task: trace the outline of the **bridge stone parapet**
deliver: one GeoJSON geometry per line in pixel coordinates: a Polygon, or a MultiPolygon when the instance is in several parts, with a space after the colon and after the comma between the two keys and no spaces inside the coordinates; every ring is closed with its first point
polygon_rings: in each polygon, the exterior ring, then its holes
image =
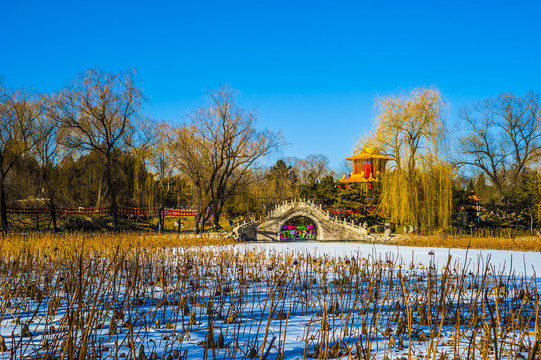
{"type": "Polygon", "coordinates": [[[317,205],[310,201],[302,200],[290,200],[282,203],[271,209],[265,217],[258,220],[253,220],[239,224],[233,231],[234,235],[242,240],[257,241],[271,241],[278,240],[280,231],[285,223],[292,218],[302,216],[312,220],[316,228],[316,232],[317,240],[328,241],[346,240],[369,241],[374,241],[373,236],[369,235],[366,229],[359,225],[355,225],[345,221],[338,220],[329,213],[322,209],[321,205],[317,205]]]}

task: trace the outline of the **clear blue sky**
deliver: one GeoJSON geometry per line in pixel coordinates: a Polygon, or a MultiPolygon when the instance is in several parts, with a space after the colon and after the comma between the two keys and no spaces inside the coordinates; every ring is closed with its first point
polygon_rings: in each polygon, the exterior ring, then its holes
{"type": "Polygon", "coordinates": [[[94,66],[111,72],[136,68],[143,91],[150,101],[145,113],[160,120],[181,121],[190,111],[203,104],[203,95],[206,90],[229,84],[240,91],[239,103],[248,108],[256,107],[259,112],[259,126],[282,130],[288,144],[281,155],[303,157],[312,153],[321,153],[329,157],[334,168],[339,168],[344,157],[350,155],[359,137],[371,127],[375,116],[374,101],[377,96],[393,94],[419,86],[437,86],[452,105],[448,120],[453,124],[460,106],[508,91],[520,95],[529,90],[541,93],[541,1],[429,1],[423,2],[395,1],[140,1],[5,1],[0,4],[0,73],[11,87],[28,86],[42,92],[62,88],[78,73],[94,66]]]}

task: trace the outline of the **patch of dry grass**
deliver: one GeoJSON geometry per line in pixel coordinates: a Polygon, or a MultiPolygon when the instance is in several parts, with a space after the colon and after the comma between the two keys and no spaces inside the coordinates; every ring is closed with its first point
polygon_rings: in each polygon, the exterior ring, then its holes
{"type": "Polygon", "coordinates": [[[523,237],[509,238],[487,237],[461,236],[455,236],[433,235],[429,236],[417,235],[399,235],[394,241],[394,245],[405,246],[436,247],[457,248],[489,249],[498,250],[529,251],[541,251],[541,237],[523,237]]]}
{"type": "Polygon", "coordinates": [[[68,233],[62,234],[40,233],[16,233],[6,235],[0,242],[0,253],[5,255],[11,253],[18,253],[26,249],[37,253],[41,256],[60,250],[64,252],[80,251],[82,248],[103,253],[109,253],[118,251],[122,252],[127,250],[134,249],[145,248],[149,249],[163,247],[223,245],[234,244],[233,240],[229,238],[205,234],[199,235],[157,234],[150,234],[146,233],[136,234],[132,233],[116,234],[92,233],[68,233]]]}

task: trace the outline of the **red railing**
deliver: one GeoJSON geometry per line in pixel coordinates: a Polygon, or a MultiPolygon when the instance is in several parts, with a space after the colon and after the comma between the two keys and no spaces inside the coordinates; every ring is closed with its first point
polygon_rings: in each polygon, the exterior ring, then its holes
{"type": "MultiPolygon", "coordinates": [[[[71,208],[55,207],[56,214],[94,215],[110,214],[111,210],[109,207],[105,208],[71,208]]],[[[118,214],[125,215],[157,216],[158,210],[157,208],[141,208],[119,207],[117,208],[118,214]]],[[[49,214],[50,210],[48,207],[42,207],[38,208],[6,208],[8,214],[26,214],[30,215],[41,214],[49,214]]],[[[164,208],[164,217],[187,217],[194,216],[197,212],[197,210],[188,208],[180,209],[176,209],[164,208]]]]}

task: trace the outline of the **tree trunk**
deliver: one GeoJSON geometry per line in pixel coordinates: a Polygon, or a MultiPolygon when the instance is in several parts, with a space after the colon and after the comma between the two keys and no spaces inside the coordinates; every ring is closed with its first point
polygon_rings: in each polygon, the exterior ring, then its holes
{"type": "Polygon", "coordinates": [[[113,191],[111,191],[111,212],[113,219],[113,227],[114,231],[117,231],[118,229],[118,213],[116,199],[116,193],[113,191]]]}
{"type": "Polygon", "coordinates": [[[116,192],[113,185],[112,172],[112,166],[110,157],[107,161],[106,170],[107,184],[109,188],[110,202],[110,209],[113,220],[113,230],[116,231],[118,230],[118,215],[116,199],[116,192]]]}
{"type": "Polygon", "coordinates": [[[102,183],[100,178],[100,181],[98,183],[98,191],[96,204],[96,208],[100,208],[101,206],[102,188],[102,183]]]}
{"type": "Polygon", "coordinates": [[[54,233],[58,232],[57,221],[57,216],[55,208],[55,193],[51,184],[51,180],[52,176],[48,172],[46,167],[42,173],[42,180],[43,186],[47,188],[47,192],[49,197],[49,201],[46,200],[46,194],[42,189],[42,194],[45,200],[45,202],[49,209],[49,213],[53,227],[53,231],[54,233]]]}
{"type": "Polygon", "coordinates": [[[220,221],[222,207],[219,202],[218,202],[214,204],[213,215],[213,230],[214,232],[218,232],[219,230],[219,219],[220,221]]]}
{"type": "Polygon", "coordinates": [[[159,227],[160,233],[164,233],[165,231],[165,220],[164,212],[165,204],[162,204],[159,209],[158,212],[159,227]]]}
{"type": "Polygon", "coordinates": [[[530,229],[531,235],[534,235],[533,228],[533,216],[531,206],[529,207],[530,223],[530,229]]]}
{"type": "Polygon", "coordinates": [[[205,212],[206,213],[202,215],[201,222],[201,232],[204,233],[206,229],[206,224],[207,222],[210,218],[211,214],[209,211],[209,206],[207,206],[205,212]]]}
{"type": "Polygon", "coordinates": [[[219,214],[218,216],[215,212],[214,214],[213,221],[213,230],[214,232],[218,232],[219,230],[219,214]]]}
{"type": "Polygon", "coordinates": [[[199,208],[195,216],[194,217],[194,222],[193,227],[194,225],[194,230],[195,234],[199,234],[200,231],[199,224],[201,220],[202,212],[201,208],[199,208]]]}
{"type": "MultiPolygon", "coordinates": [[[[42,179],[43,183],[47,188],[48,189],[49,201],[45,200],[46,204],[47,205],[49,209],[49,213],[53,227],[53,231],[54,233],[58,232],[57,221],[57,215],[55,207],[55,200],[54,191],[51,185],[50,186],[50,181],[51,177],[47,175],[46,170],[43,174],[42,179]]],[[[45,194],[46,193],[42,192],[44,198],[46,198],[45,194]]]]}
{"type": "Polygon", "coordinates": [[[195,199],[195,200],[194,204],[197,205],[197,211],[195,215],[194,214],[193,225],[193,229],[195,234],[199,234],[200,230],[199,225],[201,218],[203,209],[200,190],[199,187],[199,183],[195,182],[195,184],[196,190],[194,195],[195,199]]]}
{"type": "Polygon", "coordinates": [[[55,207],[55,203],[52,194],[51,196],[51,191],[49,191],[49,198],[50,198],[48,206],[49,206],[49,211],[51,219],[53,226],[53,231],[54,233],[58,232],[57,221],[57,216],[55,207]]]}
{"type": "Polygon", "coordinates": [[[50,214],[53,226],[53,232],[58,232],[57,221],[56,215],[56,211],[53,203],[50,207],[50,214]]]}
{"type": "Polygon", "coordinates": [[[3,174],[0,174],[1,177],[0,182],[0,214],[2,227],[2,231],[5,233],[8,229],[8,223],[7,212],[6,201],[4,185],[4,178],[3,174]]]}

